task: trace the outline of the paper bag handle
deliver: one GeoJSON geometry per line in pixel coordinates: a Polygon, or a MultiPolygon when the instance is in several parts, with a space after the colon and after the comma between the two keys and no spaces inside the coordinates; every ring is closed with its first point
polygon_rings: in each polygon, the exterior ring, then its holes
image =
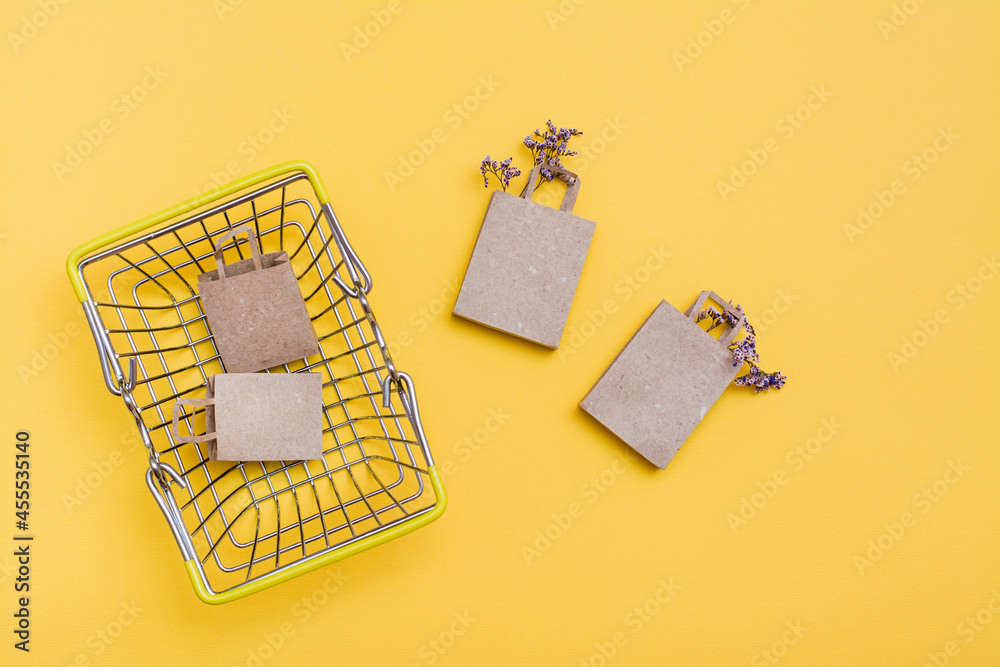
{"type": "Polygon", "coordinates": [[[537,180],[542,169],[561,174],[572,179],[572,183],[568,183],[560,208],[561,212],[572,213],[580,188],[580,179],[578,175],[562,167],[553,165],[539,164],[533,168],[529,174],[528,181],[521,195],[521,197],[530,201],[536,188],[537,180]]]}
{"type": "Polygon", "coordinates": [[[180,409],[184,405],[189,405],[197,407],[206,407],[214,405],[214,399],[177,398],[174,402],[171,429],[171,434],[176,442],[181,443],[198,443],[213,439],[217,436],[215,432],[199,435],[183,436],[179,435],[178,421],[180,409]]]}
{"type": "Polygon", "coordinates": [[[685,313],[690,319],[695,320],[699,311],[701,310],[708,298],[710,297],[727,313],[734,317],[739,316],[736,325],[731,327],[718,339],[720,343],[727,347],[732,343],[746,322],[746,317],[728,302],[712,291],[702,291],[694,303],[685,313]]]}
{"type": "Polygon", "coordinates": [[[229,240],[233,240],[235,246],[237,242],[235,238],[237,235],[245,232],[248,236],[248,240],[255,269],[262,270],[260,251],[253,229],[248,225],[242,225],[231,229],[220,236],[216,244],[214,254],[217,264],[217,268],[220,280],[225,279],[225,263],[223,255],[223,251],[224,247],[229,240]]]}

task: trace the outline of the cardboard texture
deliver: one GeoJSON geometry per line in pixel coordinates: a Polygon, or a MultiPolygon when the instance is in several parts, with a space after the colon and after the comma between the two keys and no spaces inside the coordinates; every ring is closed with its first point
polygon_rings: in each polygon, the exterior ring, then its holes
{"type": "Polygon", "coordinates": [[[579,177],[564,169],[546,165],[545,168],[573,179],[567,188],[559,210],[530,202],[542,165],[538,165],[530,173],[528,182],[521,197],[499,191],[493,193],[454,309],[453,314],[554,349],[558,347],[596,225],[593,221],[571,215],[581,185],[579,177]]]}
{"type": "Polygon", "coordinates": [[[729,313],[737,314],[731,305],[713,292],[704,291],[684,314],[663,300],[633,336],[581,402],[580,406],[657,467],[664,469],[685,441],[741,369],[733,365],[733,352],[727,348],[743,327],[745,319],[742,315],[734,328],[726,324],[718,340],[694,321],[709,296],[729,313]]]}
{"type": "Polygon", "coordinates": [[[228,231],[219,238],[215,248],[216,269],[200,275],[198,287],[205,314],[226,371],[232,373],[247,373],[266,369],[318,354],[316,336],[286,251],[261,254],[255,234],[249,226],[243,225],[228,231]],[[227,241],[242,233],[248,234],[251,257],[226,266],[223,256],[223,249],[227,241]]]}
{"type": "Polygon", "coordinates": [[[226,373],[212,376],[208,380],[205,399],[179,398],[174,403],[171,431],[175,441],[180,443],[208,442],[210,460],[235,461],[313,460],[322,458],[322,417],[323,407],[321,375],[316,373],[226,373]],[[205,408],[205,435],[180,436],[178,429],[179,412],[186,405],[205,408]]]}

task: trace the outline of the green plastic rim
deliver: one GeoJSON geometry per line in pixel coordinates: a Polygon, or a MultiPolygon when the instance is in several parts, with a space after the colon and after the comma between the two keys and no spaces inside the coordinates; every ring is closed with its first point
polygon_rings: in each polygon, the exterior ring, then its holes
{"type": "Polygon", "coordinates": [[[218,593],[211,591],[201,576],[195,560],[185,560],[185,567],[196,594],[203,602],[212,605],[224,604],[261,591],[392,540],[425,526],[439,518],[444,512],[447,506],[447,497],[436,466],[431,465],[427,470],[436,499],[436,504],[431,510],[411,520],[364,538],[345,547],[334,550],[320,557],[293,565],[286,570],[265,576],[248,584],[218,593]]]}
{"type": "Polygon", "coordinates": [[[80,262],[88,255],[106,246],[136,234],[207,204],[245,189],[290,173],[301,172],[306,174],[316,193],[321,205],[329,203],[329,197],[315,169],[310,163],[302,161],[294,161],[280,164],[247,176],[166,209],[104,234],[75,248],[68,256],[66,267],[69,278],[78,299],[81,303],[87,300],[86,293],[78,267],[80,262]]]}

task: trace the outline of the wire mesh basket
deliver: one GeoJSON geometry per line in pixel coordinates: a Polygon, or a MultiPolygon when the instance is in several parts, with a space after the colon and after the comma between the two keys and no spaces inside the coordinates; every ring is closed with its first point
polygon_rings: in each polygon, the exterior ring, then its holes
{"type": "MultiPolygon", "coordinates": [[[[122,398],[135,420],[149,456],[148,486],[174,534],[196,593],[203,601],[214,604],[234,600],[410,532],[436,519],[445,510],[446,496],[423,432],[412,379],[395,367],[367,297],[373,281],[344,234],[315,170],[307,163],[286,163],[253,175],[98,238],[74,250],[66,267],[95,339],[106,387],[122,398]],[[233,463],[209,460],[207,443],[175,442],[169,428],[176,399],[204,396],[208,376],[225,371],[195,287],[199,274],[213,267],[214,239],[241,224],[253,224],[262,253],[287,250],[317,335],[320,354],[265,372],[313,372],[322,374],[324,407],[323,460],[233,463]]],[[[190,433],[204,432],[204,412],[182,410],[180,419],[190,433]]],[[[235,245],[226,250],[228,262],[242,259],[244,253],[235,245]]]]}

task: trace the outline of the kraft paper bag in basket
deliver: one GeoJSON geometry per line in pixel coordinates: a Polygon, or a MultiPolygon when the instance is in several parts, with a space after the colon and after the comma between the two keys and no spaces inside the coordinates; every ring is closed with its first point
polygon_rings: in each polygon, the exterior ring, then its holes
{"type": "Polygon", "coordinates": [[[323,413],[322,378],[319,373],[223,373],[208,378],[205,399],[179,398],[174,402],[171,433],[176,443],[208,442],[210,460],[237,461],[313,460],[322,458],[323,413]],[[177,427],[181,409],[186,405],[205,409],[205,434],[181,436],[177,427]]]}
{"type": "Polygon", "coordinates": [[[243,225],[226,232],[218,240],[215,247],[217,269],[200,275],[198,287],[201,300],[215,343],[227,373],[241,373],[259,371],[317,354],[318,348],[315,333],[287,253],[283,251],[261,254],[255,234],[249,226],[243,225]],[[251,257],[228,265],[224,262],[223,249],[227,242],[242,233],[248,234],[251,257]]]}
{"type": "Polygon", "coordinates": [[[499,191],[493,192],[453,313],[456,315],[551,348],[558,348],[596,225],[593,221],[571,215],[581,186],[579,177],[566,169],[549,165],[535,165],[521,197],[499,191]],[[559,210],[530,201],[542,168],[571,178],[559,210]]]}
{"type": "Polygon", "coordinates": [[[656,466],[663,469],[738,373],[733,353],[728,347],[744,326],[745,318],[714,292],[704,291],[684,314],[663,300],[625,346],[581,402],[580,406],[656,466]],[[709,296],[738,321],[735,326],[726,325],[718,339],[694,322],[709,296]]]}

